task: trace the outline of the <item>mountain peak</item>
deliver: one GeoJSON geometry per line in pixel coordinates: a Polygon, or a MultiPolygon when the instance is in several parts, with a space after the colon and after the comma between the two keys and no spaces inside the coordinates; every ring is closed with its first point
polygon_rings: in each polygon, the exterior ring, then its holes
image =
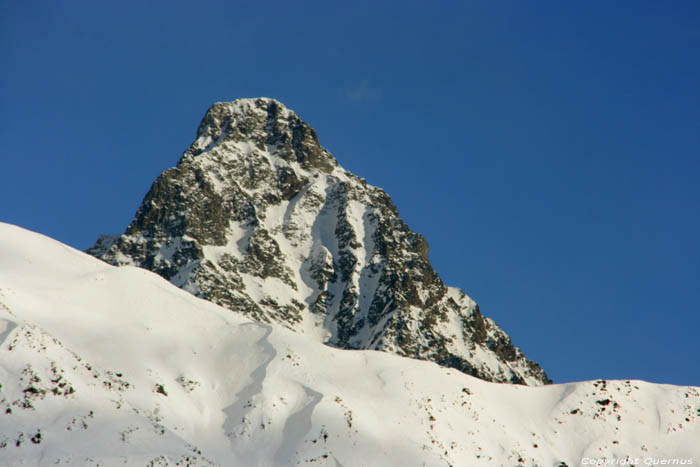
{"type": "Polygon", "coordinates": [[[295,112],[288,108],[281,102],[275,99],[266,97],[258,97],[256,98],[242,98],[232,101],[216,102],[209,108],[205,114],[205,120],[210,113],[216,116],[221,116],[225,115],[242,118],[249,116],[258,115],[268,118],[286,119],[292,116],[298,118],[295,112]]]}
{"type": "Polygon", "coordinates": [[[247,152],[256,150],[280,157],[290,163],[297,163],[301,169],[311,172],[319,171],[325,173],[331,173],[338,164],[334,157],[320,145],[316,132],[294,112],[275,99],[267,98],[246,98],[228,102],[218,102],[212,105],[206,113],[198,128],[197,138],[185,155],[198,156],[222,145],[224,151],[235,152],[235,145],[247,152]]]}
{"type": "Polygon", "coordinates": [[[341,168],[333,156],[320,145],[316,132],[293,112],[275,100],[260,98],[213,104],[200,123],[196,139],[176,166],[159,175],[123,236],[101,238],[88,252],[112,264],[139,266],[154,271],[186,291],[262,322],[276,322],[313,339],[339,348],[383,350],[408,357],[432,361],[487,380],[537,385],[550,382],[543,370],[525,357],[493,321],[481,315],[479,308],[463,291],[445,285],[429,262],[427,240],[407,227],[387,193],[341,168]]]}

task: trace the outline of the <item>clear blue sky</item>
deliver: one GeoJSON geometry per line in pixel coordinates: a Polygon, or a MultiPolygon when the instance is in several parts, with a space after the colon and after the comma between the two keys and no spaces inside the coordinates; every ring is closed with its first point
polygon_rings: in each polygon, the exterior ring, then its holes
{"type": "Polygon", "coordinates": [[[174,165],[192,140],[201,117],[212,102],[267,95],[279,99],[317,129],[322,143],[348,169],[387,190],[410,226],[428,238],[433,264],[445,282],[462,288],[513,337],[514,341],[557,382],[602,378],[637,378],[657,382],[700,385],[700,1],[564,2],[560,1],[372,2],[290,2],[178,2],[0,1],[0,220],[32,229],[84,250],[102,233],[122,233],[158,172],[174,165]]]}

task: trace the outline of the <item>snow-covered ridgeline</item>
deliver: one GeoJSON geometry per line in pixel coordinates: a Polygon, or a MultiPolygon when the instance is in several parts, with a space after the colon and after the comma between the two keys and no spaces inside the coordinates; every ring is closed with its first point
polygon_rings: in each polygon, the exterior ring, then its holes
{"type": "Polygon", "coordinates": [[[639,381],[597,381],[536,387],[494,384],[430,363],[373,351],[349,351],[330,348],[275,324],[258,323],[188,294],[147,270],[129,267],[115,268],[46,237],[6,224],[0,224],[0,458],[3,464],[158,465],[306,465],[482,465],[575,466],[584,459],[700,459],[700,392],[698,388],[651,384],[639,381]]]}

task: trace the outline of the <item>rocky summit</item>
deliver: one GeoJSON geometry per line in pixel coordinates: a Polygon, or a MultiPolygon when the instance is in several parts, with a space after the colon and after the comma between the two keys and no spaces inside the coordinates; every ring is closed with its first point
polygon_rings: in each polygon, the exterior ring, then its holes
{"type": "Polygon", "coordinates": [[[365,180],[343,169],[332,155],[320,145],[316,132],[293,112],[274,99],[260,98],[213,104],[200,123],[195,140],[175,166],[157,177],[124,235],[102,236],[87,252],[113,265],[132,265],[150,270],[193,294],[261,322],[275,322],[313,339],[338,348],[379,350],[433,362],[490,381],[534,385],[551,383],[544,371],[513,345],[510,338],[490,319],[481,315],[478,305],[459,289],[445,286],[429,262],[427,241],[403,222],[390,197],[381,189],[367,184],[365,180]]]}

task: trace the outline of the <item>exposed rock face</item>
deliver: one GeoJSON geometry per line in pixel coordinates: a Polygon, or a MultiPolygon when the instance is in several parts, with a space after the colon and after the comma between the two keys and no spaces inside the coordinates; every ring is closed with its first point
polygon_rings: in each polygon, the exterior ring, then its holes
{"type": "Polygon", "coordinates": [[[133,265],[149,269],[196,295],[262,322],[275,322],[333,346],[351,349],[374,349],[432,361],[490,381],[536,385],[550,382],[543,370],[514,347],[509,337],[491,320],[482,316],[477,305],[459,289],[446,287],[430,264],[426,239],[407,228],[388,194],[341,168],[333,156],[320,145],[315,131],[294,113],[275,100],[260,98],[213,104],[201,122],[196,139],[175,166],[159,175],[123,236],[102,236],[88,252],[114,265],[133,265]]]}

